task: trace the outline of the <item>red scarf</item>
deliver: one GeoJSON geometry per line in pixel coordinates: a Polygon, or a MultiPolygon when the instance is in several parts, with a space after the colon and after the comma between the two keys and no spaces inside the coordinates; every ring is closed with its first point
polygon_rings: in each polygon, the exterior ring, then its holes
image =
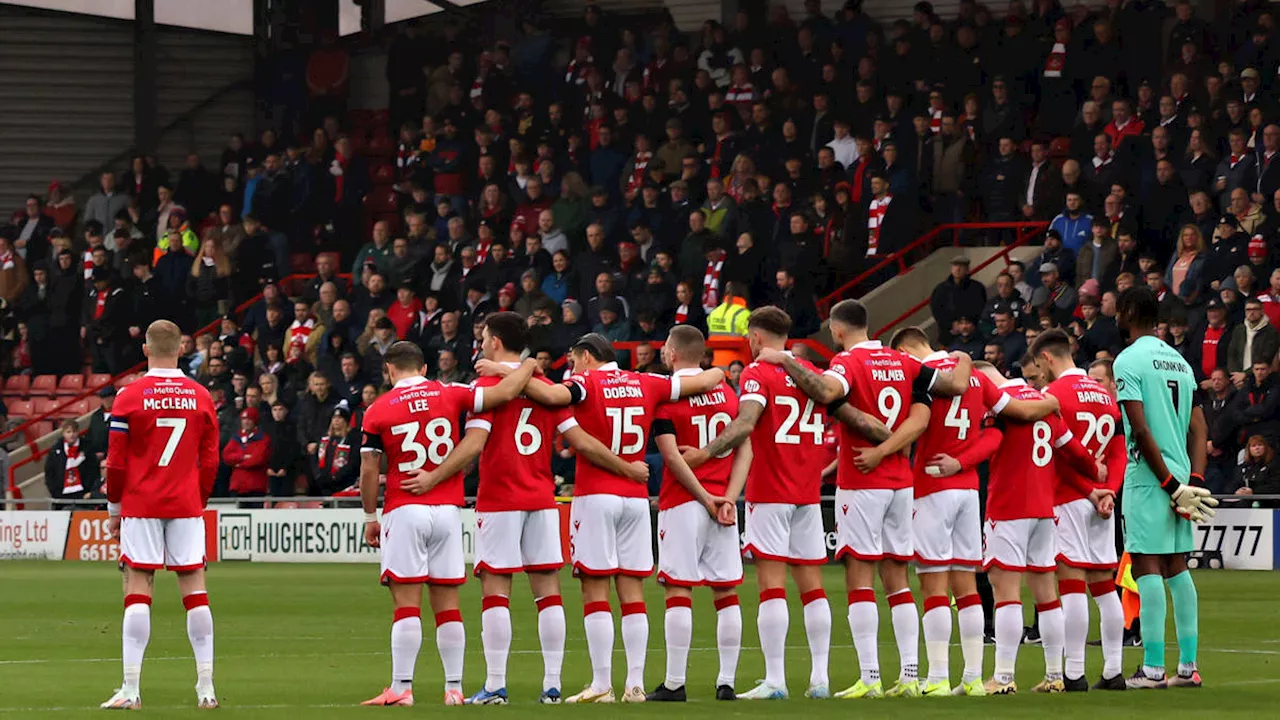
{"type": "Polygon", "coordinates": [[[312,318],[308,318],[305,323],[299,323],[296,319],[289,329],[288,334],[288,343],[290,347],[297,345],[305,349],[309,339],[309,337],[315,326],[315,320],[312,318]]]}
{"type": "Polygon", "coordinates": [[[105,311],[106,300],[108,295],[108,291],[96,291],[96,304],[94,314],[94,319],[97,320],[101,319],[105,311]]]}
{"type": "Polygon", "coordinates": [[[92,254],[91,250],[86,250],[83,257],[83,268],[85,280],[90,280],[92,276],[92,272],[94,267],[92,259],[92,254]]]}
{"type": "Polygon", "coordinates": [[[476,252],[476,265],[483,264],[489,256],[491,245],[491,241],[477,241],[476,252]]]}
{"type": "Polygon", "coordinates": [[[724,263],[724,253],[720,252],[715,261],[707,263],[703,282],[702,303],[705,311],[709,312],[719,304],[719,295],[718,291],[719,279],[724,263]]]}
{"type": "Polygon", "coordinates": [[[633,162],[633,171],[627,182],[627,191],[639,190],[643,185],[645,181],[647,173],[647,167],[653,156],[652,152],[647,151],[634,153],[633,162]]]}
{"type": "Polygon", "coordinates": [[[335,188],[334,203],[341,202],[343,195],[346,171],[350,159],[344,157],[341,153],[335,153],[333,164],[342,170],[342,174],[334,175],[334,184],[335,188]]]}
{"type": "Polygon", "coordinates": [[[941,129],[941,122],[943,111],[939,109],[929,108],[929,121],[930,133],[934,135],[939,134],[941,129]]]}
{"type": "Polygon", "coordinates": [[[860,157],[855,163],[852,176],[853,180],[850,186],[850,196],[851,202],[854,206],[861,204],[861,197],[863,193],[865,173],[869,167],[869,162],[866,158],[860,157]]]}
{"type": "Polygon", "coordinates": [[[15,267],[14,254],[11,249],[0,256],[0,269],[7,270],[14,269],[15,267]]]}
{"type": "MultiPolygon", "coordinates": [[[[605,118],[596,118],[588,121],[585,126],[588,138],[589,147],[591,151],[596,151],[599,147],[599,131],[605,122],[605,118]]],[[[535,164],[534,172],[537,173],[537,167],[535,164]]]]}
{"type": "Polygon", "coordinates": [[[878,254],[878,246],[881,227],[885,215],[893,197],[887,193],[884,198],[873,198],[869,204],[868,213],[868,238],[867,255],[872,256],[878,254]]]}
{"type": "Polygon", "coordinates": [[[1066,48],[1064,44],[1055,42],[1048,57],[1047,57],[1043,73],[1044,77],[1054,78],[1058,78],[1062,77],[1062,72],[1065,67],[1066,57],[1066,48]]]}
{"type": "Polygon", "coordinates": [[[733,135],[729,134],[722,138],[716,138],[713,154],[710,160],[710,178],[721,178],[721,166],[722,150],[724,142],[733,135]]]}
{"type": "Polygon", "coordinates": [[[675,324],[683,324],[687,322],[689,314],[687,304],[682,304],[675,310],[675,324]]]}
{"type": "Polygon", "coordinates": [[[749,82],[742,85],[731,85],[728,89],[725,95],[725,102],[739,108],[745,107],[749,108],[754,103],[757,98],[756,90],[752,84],[749,82]]]}
{"type": "Polygon", "coordinates": [[[73,493],[79,493],[84,491],[79,467],[85,460],[78,441],[74,444],[68,445],[64,442],[66,460],[63,487],[64,496],[73,493]]]}

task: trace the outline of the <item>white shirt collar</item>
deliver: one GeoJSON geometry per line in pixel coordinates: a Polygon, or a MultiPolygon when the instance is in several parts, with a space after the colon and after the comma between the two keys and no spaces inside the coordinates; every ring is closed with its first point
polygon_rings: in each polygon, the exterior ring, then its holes
{"type": "Polygon", "coordinates": [[[923,358],[922,362],[930,362],[943,360],[949,357],[949,352],[940,350],[932,353],[923,358]]]}
{"type": "Polygon", "coordinates": [[[700,374],[702,370],[698,368],[685,368],[674,371],[673,375],[679,377],[692,376],[700,374]]]}
{"type": "Polygon", "coordinates": [[[147,371],[146,376],[151,377],[157,377],[176,378],[185,377],[185,374],[181,370],[174,368],[152,368],[147,371]]]}
{"type": "Polygon", "coordinates": [[[1015,388],[1028,385],[1025,379],[1019,378],[1007,381],[999,386],[1000,389],[1015,388]]]}
{"type": "Polygon", "coordinates": [[[854,344],[850,349],[868,349],[872,350],[879,349],[883,347],[881,342],[877,340],[869,340],[854,344]]]}
{"type": "Polygon", "coordinates": [[[1071,368],[1060,373],[1059,377],[1080,376],[1087,376],[1087,373],[1083,369],[1077,368],[1071,368]]]}
{"type": "Polygon", "coordinates": [[[521,364],[517,362],[512,362],[504,361],[499,363],[505,367],[514,368],[518,368],[521,364]]]}
{"type": "Polygon", "coordinates": [[[394,388],[398,389],[424,383],[428,380],[420,375],[410,376],[395,383],[394,388]]]}
{"type": "Polygon", "coordinates": [[[612,371],[619,370],[619,365],[615,362],[609,362],[601,365],[597,370],[606,371],[612,371]]]}

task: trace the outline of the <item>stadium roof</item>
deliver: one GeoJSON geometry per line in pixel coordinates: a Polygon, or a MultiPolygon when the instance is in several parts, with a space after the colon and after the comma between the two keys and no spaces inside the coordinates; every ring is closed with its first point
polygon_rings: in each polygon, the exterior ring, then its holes
{"type": "MultiPolygon", "coordinates": [[[[156,22],[160,24],[242,35],[251,35],[253,30],[252,13],[254,0],[156,0],[155,5],[156,22]]],[[[134,0],[0,0],[0,5],[13,5],[127,20],[134,19],[134,0]]],[[[385,22],[392,23],[443,12],[445,8],[424,0],[385,0],[386,12],[385,22]]],[[[344,36],[360,31],[361,10],[353,0],[339,0],[339,31],[344,36]]],[[[464,6],[481,3],[486,0],[452,0],[451,5],[464,6]]]]}

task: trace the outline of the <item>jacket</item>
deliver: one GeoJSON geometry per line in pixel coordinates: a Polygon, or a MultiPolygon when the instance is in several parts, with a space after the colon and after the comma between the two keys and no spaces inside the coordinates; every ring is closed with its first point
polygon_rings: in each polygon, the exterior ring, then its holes
{"type": "Polygon", "coordinates": [[[1079,249],[1075,267],[1075,284],[1077,288],[1089,279],[1097,279],[1100,283],[1106,278],[1108,270],[1114,263],[1119,252],[1117,243],[1112,239],[1106,237],[1100,247],[1095,247],[1091,239],[1079,249]],[[1097,258],[1098,272],[1096,276],[1092,273],[1095,254],[1097,258]]]}
{"type": "Polygon", "coordinates": [[[1054,217],[1050,224],[1050,229],[1059,231],[1064,247],[1074,252],[1078,252],[1083,246],[1091,242],[1091,230],[1093,222],[1093,216],[1083,212],[1077,217],[1073,219],[1064,212],[1054,217]]]}
{"type": "Polygon", "coordinates": [[[81,498],[88,494],[101,495],[99,477],[99,464],[93,453],[93,449],[82,439],[78,444],[78,465],[74,469],[78,472],[78,477],[67,478],[68,460],[65,443],[60,438],[50,449],[46,456],[45,467],[45,482],[51,498],[58,499],[70,499],[81,498]],[[66,488],[68,482],[74,483],[78,481],[80,489],[74,489],[68,492],[66,488]]]}
{"type": "MultiPolygon", "coordinates": [[[[1251,347],[1251,360],[1256,359],[1272,363],[1280,349],[1280,333],[1264,319],[1264,325],[1258,330],[1251,347]]],[[[1233,328],[1227,350],[1227,368],[1230,373],[1240,372],[1249,373],[1251,369],[1250,365],[1245,363],[1245,346],[1248,341],[1247,335],[1248,331],[1247,323],[1241,323],[1233,328]]]]}
{"type": "Polygon", "coordinates": [[[358,447],[350,434],[343,437],[332,437],[327,434],[317,442],[316,453],[310,457],[313,479],[313,489],[322,495],[332,495],[353,486],[359,480],[360,457],[358,447]]]}
{"type": "Polygon", "coordinates": [[[230,490],[236,494],[265,494],[268,487],[267,467],[271,454],[271,441],[261,429],[255,429],[254,433],[248,436],[237,433],[222,450],[222,462],[231,467],[230,490]]]}
{"type": "Polygon", "coordinates": [[[982,284],[971,278],[958,283],[950,276],[934,288],[929,305],[937,322],[939,341],[946,345],[951,340],[951,327],[955,319],[963,315],[978,321],[986,304],[986,289],[982,284]]]}

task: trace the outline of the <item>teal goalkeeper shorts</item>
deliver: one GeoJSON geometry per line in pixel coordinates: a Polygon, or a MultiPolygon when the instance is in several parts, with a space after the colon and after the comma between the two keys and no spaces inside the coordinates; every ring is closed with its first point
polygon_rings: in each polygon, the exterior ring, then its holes
{"type": "Polygon", "coordinates": [[[1125,550],[1130,553],[1162,555],[1192,552],[1194,548],[1193,523],[1179,517],[1172,507],[1169,495],[1160,487],[1153,485],[1125,486],[1123,492],[1122,507],[1125,550]]]}

